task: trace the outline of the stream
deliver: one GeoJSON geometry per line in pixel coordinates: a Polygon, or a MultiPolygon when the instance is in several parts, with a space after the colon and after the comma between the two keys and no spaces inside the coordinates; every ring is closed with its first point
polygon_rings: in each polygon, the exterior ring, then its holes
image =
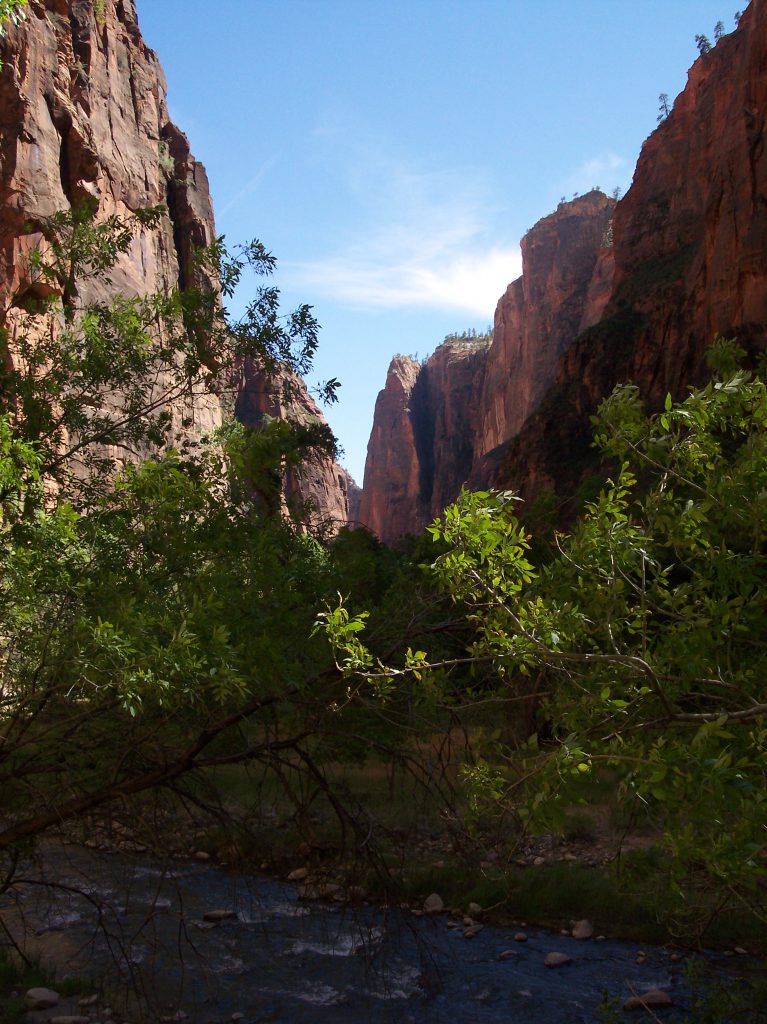
{"type": "Polygon", "coordinates": [[[106,978],[113,989],[141,992],[153,1010],[152,1021],[163,1016],[203,1024],[236,1019],[245,1024],[270,1021],[309,1024],[441,1024],[448,1021],[475,1024],[597,1024],[605,1019],[597,1010],[606,993],[621,1000],[654,988],[668,991],[677,1007],[685,1007],[684,963],[672,961],[669,950],[607,939],[585,941],[535,928],[524,928],[528,941],[514,941],[517,929],[485,927],[469,939],[448,915],[417,915],[397,909],[300,901],[292,885],[264,877],[231,873],[202,862],[160,862],[150,858],[98,853],[75,846],[54,846],[44,851],[45,867],[23,872],[28,881],[0,908],[17,933],[22,927],[29,947],[57,966],[59,977],[72,974],[106,978]],[[545,956],[553,950],[571,956],[572,962],[554,969],[544,966],[545,956]],[[212,911],[235,912],[236,918],[211,923],[203,918],[212,911]],[[55,890],[42,880],[56,880],[55,890]]]}

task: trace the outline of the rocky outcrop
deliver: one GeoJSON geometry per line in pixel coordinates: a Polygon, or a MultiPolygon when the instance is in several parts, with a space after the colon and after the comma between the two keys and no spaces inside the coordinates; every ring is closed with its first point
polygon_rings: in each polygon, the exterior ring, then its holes
{"type": "Polygon", "coordinates": [[[418,532],[455,496],[471,471],[475,438],[479,428],[479,406],[490,339],[483,336],[476,338],[448,338],[423,365],[405,356],[396,356],[390,365],[385,388],[380,392],[376,405],[373,430],[368,447],[360,510],[360,522],[389,544],[404,534],[418,532]]]}
{"type": "MultiPolygon", "coordinates": [[[[95,202],[100,219],[162,204],[168,209],[157,225],[138,230],[128,253],[122,257],[107,281],[90,278],[79,294],[83,302],[105,300],[118,293],[132,295],[159,292],[198,283],[192,261],[193,249],[209,244],[217,236],[205,168],[193,158],[186,136],[170,121],[166,103],[166,82],[156,54],[142,41],[133,0],[30,0],[25,21],[18,27],[9,26],[1,47],[4,66],[0,75],[0,308],[23,298],[28,272],[27,254],[39,244],[41,221],[55,212],[88,201],[95,202]]],[[[217,397],[176,401],[169,407],[174,441],[203,433],[221,422],[223,410],[217,397]]],[[[345,500],[329,483],[344,471],[329,462],[323,469],[327,495],[311,490],[317,506],[335,517],[345,500]]],[[[303,495],[303,482],[296,482],[295,487],[303,495]]]]}
{"type": "MultiPolygon", "coordinates": [[[[523,241],[523,276],[509,286],[496,311],[494,339],[486,357],[478,410],[467,410],[461,430],[438,439],[430,423],[438,402],[434,394],[407,413],[411,422],[428,421],[420,436],[435,440],[424,456],[409,440],[407,429],[398,431],[410,454],[387,452],[385,459],[396,467],[412,461],[439,463],[438,448],[460,450],[473,443],[473,463],[465,478],[471,485],[510,487],[531,498],[546,488],[570,497],[594,464],[589,417],[618,381],[633,380],[651,404],[658,404],[669,391],[677,397],[706,377],[705,353],[716,334],[735,337],[750,351],[764,349],[767,326],[767,152],[764,141],[767,112],[767,0],[752,0],[737,29],[696,61],[671,113],[644,144],[630,191],[617,205],[597,191],[565,205],[536,225],[523,241]]],[[[386,503],[387,482],[380,470],[365,479],[362,519],[386,541],[423,524],[422,487],[410,504],[399,500],[396,515],[378,512],[386,503]]],[[[460,488],[439,482],[434,474],[432,514],[460,488]]],[[[381,467],[380,436],[375,424],[367,462],[381,467]]]]}
{"type": "MultiPolygon", "coordinates": [[[[319,532],[334,533],[342,526],[356,524],[359,514],[360,489],[346,470],[321,451],[310,451],[299,465],[284,465],[281,489],[285,507],[306,525],[319,532]]],[[[235,407],[236,418],[247,427],[258,431],[270,419],[288,420],[305,427],[319,426],[324,437],[329,440],[331,435],[321,411],[308,392],[303,381],[298,376],[281,374],[270,379],[249,359],[242,368],[235,407]]]]}
{"type": "MultiPolygon", "coordinates": [[[[551,384],[559,356],[571,345],[585,319],[599,317],[599,303],[608,297],[592,283],[597,263],[616,203],[600,192],[593,191],[559,207],[555,212],[537,223],[522,240],[523,275],[509,287],[499,302],[495,313],[493,345],[490,349],[481,401],[481,429],[474,446],[477,459],[517,433],[551,384]]],[[[603,260],[599,270],[605,272],[603,260]]]]}

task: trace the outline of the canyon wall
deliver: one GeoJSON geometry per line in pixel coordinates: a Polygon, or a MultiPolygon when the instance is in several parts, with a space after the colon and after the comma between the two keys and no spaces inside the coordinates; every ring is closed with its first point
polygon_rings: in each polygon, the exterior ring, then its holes
{"type": "MultiPolygon", "coordinates": [[[[523,239],[523,276],[509,286],[496,311],[493,343],[485,355],[479,407],[465,411],[466,433],[438,438],[424,455],[424,444],[432,435],[431,412],[440,402],[432,393],[423,405],[405,407],[411,430],[390,426],[389,437],[401,437],[408,454],[380,453],[381,435],[375,423],[368,453],[368,466],[439,464],[438,447],[473,445],[472,467],[464,479],[471,485],[509,487],[530,499],[546,488],[568,498],[593,466],[589,416],[618,382],[632,379],[652,406],[660,403],[669,390],[676,398],[706,378],[705,351],[717,334],[735,337],[750,351],[764,348],[767,323],[767,153],[764,146],[767,111],[767,0],[752,0],[737,29],[695,62],[672,111],[644,143],[630,190],[617,205],[597,191],[562,205],[523,239]]],[[[388,480],[366,468],[361,520],[387,541],[421,526],[428,516],[422,509],[423,486],[386,512],[388,480]]],[[[444,504],[460,490],[433,480],[431,488],[444,504]]],[[[397,475],[391,485],[398,491],[412,487],[412,469],[407,480],[397,475]]],[[[440,512],[439,502],[432,502],[429,513],[440,512]]]]}
{"type": "Polygon", "coordinates": [[[577,338],[558,363],[552,388],[515,438],[509,440],[486,479],[491,483],[510,482],[526,497],[548,487],[568,496],[591,467],[589,416],[617,383],[631,379],[652,406],[658,407],[667,392],[682,398],[690,386],[706,380],[705,351],[717,334],[736,338],[752,353],[764,348],[767,328],[767,152],[765,148],[765,121],[767,117],[767,2],[752,0],[735,32],[724,37],[689,69],[687,86],[677,98],[670,114],[644,143],[630,191],[616,206],[613,222],[614,281],[602,318],[577,338]]]}
{"type": "Polygon", "coordinates": [[[471,471],[475,437],[479,428],[478,413],[489,343],[489,338],[448,338],[423,365],[403,355],[395,356],[389,368],[386,385],[377,398],[373,429],[368,448],[359,517],[361,524],[372,530],[387,544],[404,534],[419,532],[455,496],[471,471]]]}
{"type": "MultiPolygon", "coordinates": [[[[96,203],[99,220],[164,203],[167,211],[156,226],[138,229],[128,253],[121,257],[108,282],[94,278],[85,282],[78,297],[84,302],[107,300],[117,294],[136,295],[164,291],[197,283],[191,261],[193,249],[209,244],[217,236],[205,167],[193,158],[186,136],[170,121],[166,101],[167,84],[157,57],[141,38],[133,0],[106,0],[99,6],[88,0],[30,0],[25,20],[17,27],[10,25],[0,48],[5,63],[0,74],[0,303],[3,309],[23,299],[28,275],[27,255],[40,244],[42,221],[56,212],[89,201],[96,203]]],[[[218,397],[171,403],[172,438],[196,437],[221,423],[223,412],[218,397]]],[[[313,470],[321,483],[310,491],[319,511],[341,519],[348,511],[346,496],[337,491],[340,468],[327,459],[313,470]]],[[[13,331],[14,309],[8,315],[13,331]]]]}
{"type": "MultiPolygon", "coordinates": [[[[311,452],[300,464],[285,467],[282,490],[286,509],[296,515],[307,525],[317,530],[333,533],[343,526],[355,524],[358,518],[360,489],[345,469],[321,452],[311,452]]],[[[303,426],[326,425],[323,415],[301,379],[295,374],[270,380],[252,360],[246,360],[242,367],[235,405],[235,417],[247,427],[257,430],[269,419],[287,419],[303,426]]]]}
{"type": "Polygon", "coordinates": [[[558,359],[585,324],[598,318],[608,297],[612,270],[611,250],[605,246],[615,202],[596,190],[558,207],[555,212],[535,225],[522,241],[523,275],[509,286],[496,309],[492,339],[447,339],[422,366],[398,355],[392,362],[385,387],[379,396],[368,450],[360,514],[361,522],[388,544],[403,534],[418,532],[456,496],[464,482],[482,486],[505,440],[515,435],[541,400],[554,377],[558,359]]]}

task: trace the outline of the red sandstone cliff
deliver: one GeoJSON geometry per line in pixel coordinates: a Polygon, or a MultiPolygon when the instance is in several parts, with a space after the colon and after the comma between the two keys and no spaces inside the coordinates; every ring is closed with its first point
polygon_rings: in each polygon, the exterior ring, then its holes
{"type": "Polygon", "coordinates": [[[393,540],[402,533],[413,532],[421,528],[418,506],[419,478],[414,429],[410,413],[411,396],[421,369],[420,364],[407,356],[398,355],[393,358],[388,371],[385,387],[379,394],[376,403],[373,428],[369,442],[359,516],[360,522],[386,541],[393,540]],[[392,522],[401,527],[394,534],[389,528],[392,522]]]}
{"type": "Polygon", "coordinates": [[[522,240],[523,275],[509,287],[498,304],[495,315],[493,344],[489,352],[482,396],[481,430],[475,444],[477,459],[518,432],[551,383],[558,358],[569,346],[578,333],[585,314],[587,296],[590,301],[588,316],[600,316],[594,305],[598,300],[590,289],[599,254],[616,204],[601,192],[593,191],[568,203],[562,203],[554,213],[538,222],[522,240]]]}
{"type": "MultiPolygon", "coordinates": [[[[89,199],[97,202],[99,218],[165,203],[168,211],[157,227],[140,229],[128,254],[121,259],[108,285],[90,280],[80,297],[85,301],[105,299],[117,293],[136,294],[164,291],[190,283],[192,249],[211,243],[216,234],[205,168],[192,157],[186,136],[168,119],[166,84],[157,56],[141,39],[133,0],[105,0],[100,7],[89,0],[30,0],[25,21],[18,27],[10,26],[2,44],[3,68],[0,74],[0,303],[3,308],[24,283],[25,254],[38,243],[40,219],[89,199]]],[[[217,398],[171,405],[175,438],[206,431],[221,421],[222,411],[217,398]]],[[[315,484],[304,494],[302,481],[293,485],[305,497],[314,497],[319,510],[338,517],[344,501],[338,492],[339,467],[328,460],[314,468],[315,484]]]]}
{"type": "Polygon", "coordinates": [[[540,401],[554,377],[558,360],[584,324],[598,317],[608,298],[612,267],[609,251],[603,245],[615,203],[597,191],[564,204],[528,232],[522,243],[523,275],[509,286],[496,311],[492,341],[448,340],[420,367],[408,360],[407,387],[403,383],[401,356],[394,360],[384,389],[379,397],[368,449],[360,520],[387,543],[406,533],[419,531],[453,499],[467,480],[481,485],[486,474],[486,455],[515,435],[540,401]]]}
{"type": "MultiPolygon", "coordinates": [[[[321,452],[310,452],[301,465],[284,467],[283,495],[289,509],[309,526],[320,531],[333,533],[343,526],[356,523],[358,518],[360,489],[345,469],[321,452]]],[[[270,380],[249,359],[242,368],[235,407],[235,417],[248,428],[259,429],[267,418],[287,419],[302,426],[321,425],[327,428],[323,415],[299,377],[292,375],[270,380]]]]}
{"type": "MultiPolygon", "coordinates": [[[[511,284],[497,307],[493,343],[487,355],[479,407],[464,416],[474,449],[473,466],[465,478],[471,485],[512,487],[529,497],[548,487],[569,496],[592,464],[589,416],[618,381],[634,380],[651,403],[660,402],[668,390],[677,396],[705,377],[705,352],[715,335],[737,336],[749,349],[764,348],[767,325],[767,153],[764,146],[767,111],[767,0],[752,0],[737,30],[696,61],[671,113],[644,144],[629,193],[616,205],[597,192],[565,205],[536,225],[523,241],[523,277],[511,284]],[[612,217],[612,245],[605,231],[612,217]]],[[[422,489],[384,513],[388,481],[381,472],[366,476],[362,519],[386,541],[423,524],[422,489]]],[[[412,462],[437,464],[445,459],[445,450],[462,448],[469,440],[463,431],[441,436],[425,454],[400,430],[407,453],[380,452],[381,436],[374,424],[367,464],[395,466],[394,488],[399,494],[406,485],[397,468],[412,462]]],[[[436,403],[433,393],[421,407],[409,406],[410,422],[425,420],[420,437],[433,436],[430,417],[436,403]]],[[[459,491],[434,479],[432,490],[443,504],[459,491]]],[[[432,502],[430,512],[439,512],[440,502],[432,502]]]]}
{"type": "Polygon", "coordinates": [[[589,463],[589,416],[618,381],[633,380],[652,404],[659,404],[668,390],[677,397],[706,378],[705,351],[716,335],[735,336],[752,352],[764,348],[767,329],[767,151],[764,144],[767,115],[767,1],[752,0],[735,32],[724,37],[690,68],[687,85],[675,102],[671,114],[644,143],[630,190],[616,208],[613,222],[614,284],[602,317],[581,334],[558,362],[553,388],[504,453],[488,479],[520,488],[528,496],[546,485],[568,495],[589,463]]]}
{"type": "MultiPolygon", "coordinates": [[[[40,242],[40,219],[89,199],[98,203],[98,216],[125,215],[140,208],[166,203],[169,211],[156,228],[139,230],[128,254],[121,258],[107,285],[92,277],[81,290],[82,301],[104,300],[117,293],[134,294],[168,290],[183,281],[192,245],[205,245],[216,237],[205,169],[192,158],[186,138],[170,123],[165,102],[166,84],[156,56],[141,40],[132,0],[106,2],[98,20],[89,0],[31,0],[24,23],[9,30],[2,47],[5,64],[0,75],[0,301],[5,306],[10,296],[25,286],[26,254],[40,242]]],[[[188,430],[199,433],[220,423],[221,413],[216,399],[171,405],[176,437],[188,430]]]]}

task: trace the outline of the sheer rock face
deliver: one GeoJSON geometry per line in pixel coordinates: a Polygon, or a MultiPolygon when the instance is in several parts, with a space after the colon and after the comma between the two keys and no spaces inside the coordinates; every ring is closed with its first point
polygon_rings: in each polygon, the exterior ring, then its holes
{"type": "Polygon", "coordinates": [[[359,515],[360,523],[388,542],[405,532],[413,532],[419,528],[418,496],[419,492],[419,474],[414,427],[410,411],[411,397],[421,370],[420,363],[406,356],[398,355],[393,358],[389,367],[385,387],[379,394],[376,403],[372,433],[369,441],[359,515]]]}
{"type": "Polygon", "coordinates": [[[599,301],[607,298],[596,288],[590,289],[599,255],[616,204],[601,192],[593,191],[568,203],[562,203],[554,213],[538,222],[522,240],[523,276],[509,286],[496,308],[493,345],[490,350],[482,395],[481,429],[476,444],[476,455],[479,459],[519,431],[552,382],[559,356],[567,349],[577,335],[585,315],[598,316],[599,301]]]}
{"type": "MultiPolygon", "coordinates": [[[[283,491],[287,505],[294,509],[303,505],[302,521],[311,526],[331,533],[348,524],[355,525],[358,519],[360,489],[347,471],[326,455],[309,459],[298,468],[289,468],[286,473],[283,491]]],[[[236,418],[247,427],[257,429],[263,424],[265,417],[290,419],[301,424],[324,423],[324,417],[300,378],[293,376],[286,382],[291,386],[285,394],[283,388],[285,377],[269,381],[252,361],[246,361],[238,391],[235,409],[236,418]]]]}
{"type": "Polygon", "coordinates": [[[603,317],[584,331],[558,363],[553,388],[498,461],[493,480],[514,486],[529,496],[548,486],[570,494],[589,466],[590,415],[615,384],[627,380],[635,382],[651,405],[658,407],[667,392],[682,398],[688,387],[706,380],[705,351],[717,334],[736,338],[753,352],[764,348],[767,320],[767,160],[764,125],[767,118],[767,2],[752,0],[737,29],[696,61],[670,115],[644,143],[630,190],[617,206],[613,220],[614,283],[603,317]]]}
{"type": "MultiPolygon", "coordinates": [[[[467,424],[475,452],[468,483],[514,488],[529,498],[548,488],[570,496],[594,465],[589,416],[618,382],[633,380],[651,405],[657,406],[669,391],[677,398],[706,378],[705,351],[717,334],[735,337],[750,351],[764,349],[767,320],[767,0],[752,0],[737,29],[696,61],[670,115],[644,143],[629,193],[617,204],[596,192],[564,205],[533,228],[523,241],[523,277],[511,284],[497,307],[493,344],[487,354],[479,407],[451,420],[467,424]]],[[[362,519],[387,540],[423,524],[417,503],[398,502],[396,516],[382,513],[389,484],[381,471],[365,479],[362,519]]],[[[460,448],[468,441],[464,433],[436,437],[430,458],[437,466],[437,446],[460,448]]],[[[398,431],[410,454],[388,452],[385,459],[397,466],[413,460],[413,445],[405,428],[398,431]]],[[[367,462],[382,465],[380,432],[375,425],[367,462]]],[[[459,489],[433,484],[442,504],[457,495],[459,489]]],[[[432,410],[439,404],[432,393],[424,409],[432,410]]]]}
{"type": "MultiPolygon", "coordinates": [[[[5,64],[0,74],[0,301],[4,309],[14,295],[24,294],[27,253],[40,242],[40,221],[56,212],[89,200],[97,202],[98,218],[163,204],[169,209],[157,227],[139,230],[130,249],[110,274],[111,281],[88,280],[79,294],[83,302],[106,300],[118,293],[133,295],[167,290],[193,283],[190,259],[194,248],[207,245],[217,237],[205,168],[192,156],[186,136],[170,121],[166,103],[166,82],[157,57],[141,38],[133,0],[104,0],[102,14],[91,0],[30,0],[25,21],[18,27],[10,26],[0,48],[5,64]]],[[[172,407],[174,441],[204,433],[222,422],[220,401],[210,398],[176,402],[172,407]]],[[[325,470],[330,506],[334,512],[339,500],[332,484],[339,468],[328,463],[325,470]]]]}
{"type": "Polygon", "coordinates": [[[608,250],[602,248],[615,203],[601,193],[595,191],[561,206],[532,229],[522,242],[523,275],[509,286],[497,307],[492,342],[446,340],[421,367],[409,361],[404,385],[402,356],[394,359],[384,390],[379,396],[368,450],[360,520],[388,543],[405,533],[417,532],[456,497],[465,481],[481,487],[494,469],[495,450],[517,432],[553,380],[559,355],[573,341],[585,319],[598,317],[607,299],[613,269],[608,250]]]}
{"type": "Polygon", "coordinates": [[[139,231],[130,252],[119,262],[110,286],[92,284],[84,300],[103,298],[117,291],[133,294],[170,288],[180,283],[191,244],[208,244],[214,237],[213,215],[204,168],[191,157],[187,140],[170,122],[165,101],[166,83],[156,55],[141,40],[132,0],[105,0],[103,21],[97,18],[91,0],[31,0],[26,19],[19,28],[11,28],[3,48],[6,63],[0,78],[0,249],[4,262],[1,287],[6,295],[24,275],[23,253],[38,239],[34,229],[41,218],[90,199],[97,201],[99,217],[167,203],[170,212],[158,229],[139,231]]]}

